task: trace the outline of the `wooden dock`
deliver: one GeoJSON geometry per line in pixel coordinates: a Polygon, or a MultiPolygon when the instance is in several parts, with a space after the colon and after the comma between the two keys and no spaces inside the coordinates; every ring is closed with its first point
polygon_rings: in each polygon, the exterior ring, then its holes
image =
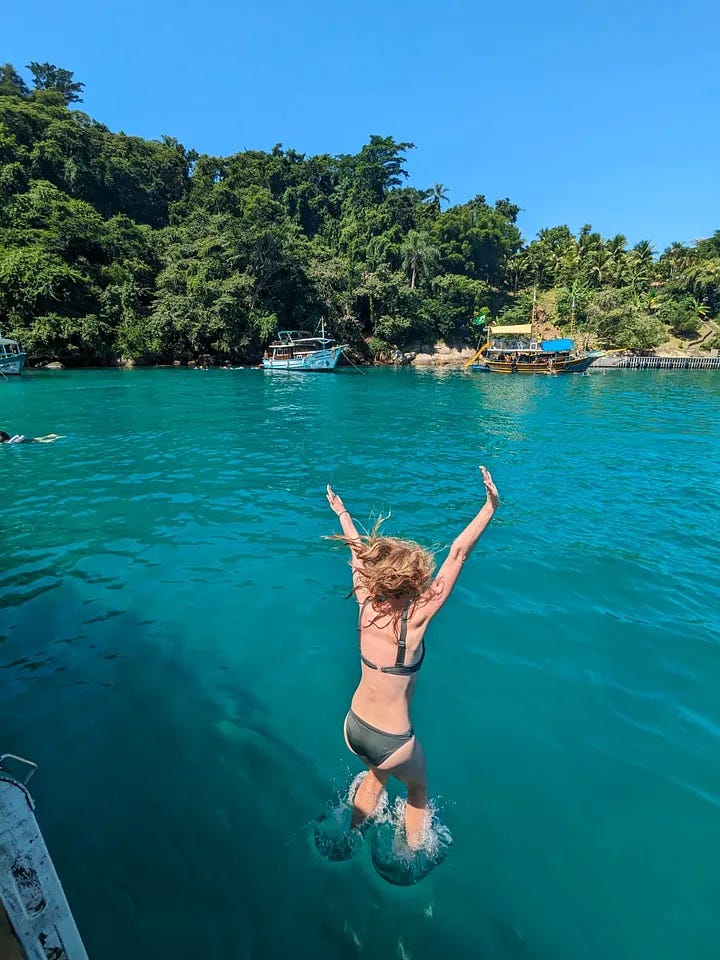
{"type": "Polygon", "coordinates": [[[600,369],[701,369],[705,370],[709,369],[720,370],[720,356],[620,356],[613,353],[597,358],[593,363],[589,370],[600,369]]]}

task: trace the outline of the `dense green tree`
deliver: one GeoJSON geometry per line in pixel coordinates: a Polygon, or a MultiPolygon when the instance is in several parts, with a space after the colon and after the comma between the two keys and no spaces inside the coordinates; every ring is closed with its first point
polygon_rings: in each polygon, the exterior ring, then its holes
{"type": "Polygon", "coordinates": [[[0,67],[0,96],[6,96],[27,97],[29,90],[26,83],[10,63],[6,63],[0,67]]]}
{"type": "Polygon", "coordinates": [[[48,90],[55,91],[60,94],[66,104],[82,101],[81,95],[85,84],[73,80],[73,73],[67,70],[46,62],[40,63],[32,60],[28,67],[32,75],[35,89],[43,91],[48,90]]]}
{"type": "Polygon", "coordinates": [[[501,322],[526,322],[536,302],[541,317],[606,346],[650,349],[672,333],[711,345],[713,324],[720,313],[720,231],[691,246],[674,244],[657,259],[648,241],[629,248],[622,233],[606,239],[586,223],[576,234],[564,224],[543,230],[525,244],[516,223],[520,208],[506,197],[489,204],[482,195],[452,207],[441,182],[422,190],[407,185],[406,154],[414,145],[374,134],[355,154],[306,156],[277,143],[270,151],[246,150],[223,158],[199,155],[170,137],[150,140],[113,132],[78,109],[83,87],[66,68],[32,61],[29,84],[10,63],[0,67],[0,330],[19,336],[35,360],[60,358],[73,363],[106,363],[121,356],[155,362],[194,357],[258,359],[277,327],[315,327],[322,321],[366,356],[433,341],[476,342],[471,320],[482,309],[501,322]]]}
{"type": "Polygon", "coordinates": [[[443,274],[435,277],[432,282],[433,296],[424,303],[423,312],[425,330],[451,343],[466,341],[474,336],[474,332],[471,328],[471,321],[487,303],[489,296],[489,285],[484,281],[461,275],[443,274]]]}
{"type": "Polygon", "coordinates": [[[401,185],[408,176],[405,166],[405,151],[414,148],[414,144],[407,142],[396,143],[392,137],[383,137],[372,135],[369,143],[362,148],[356,157],[345,156],[341,158],[341,190],[346,199],[346,204],[351,210],[380,203],[391,189],[401,185]]]}
{"type": "Polygon", "coordinates": [[[516,223],[518,214],[520,213],[521,208],[517,205],[511,202],[509,198],[503,198],[496,201],[495,206],[496,212],[501,216],[512,223],[516,223]]]}
{"type": "Polygon", "coordinates": [[[434,227],[434,233],[439,250],[442,266],[447,272],[466,276],[499,285],[503,282],[508,262],[521,246],[521,236],[515,224],[504,215],[488,205],[481,195],[465,204],[451,208],[439,216],[434,227]]]}
{"type": "Polygon", "coordinates": [[[699,305],[693,296],[686,296],[680,300],[668,299],[663,300],[657,310],[656,315],[660,321],[669,326],[678,337],[686,339],[691,339],[697,336],[700,330],[702,316],[699,310],[699,305]]]}
{"type": "Polygon", "coordinates": [[[594,332],[603,346],[643,350],[648,350],[657,346],[664,338],[664,329],[660,320],[643,309],[631,288],[620,290],[607,288],[595,296],[587,308],[588,328],[594,332]]]}

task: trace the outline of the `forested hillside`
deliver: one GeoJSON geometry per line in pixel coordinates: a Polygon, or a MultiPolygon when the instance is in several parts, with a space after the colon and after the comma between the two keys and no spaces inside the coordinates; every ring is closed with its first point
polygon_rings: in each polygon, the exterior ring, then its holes
{"type": "Polygon", "coordinates": [[[315,328],[323,318],[331,331],[368,357],[393,347],[433,341],[476,342],[472,320],[483,308],[498,322],[529,318],[534,289],[548,321],[573,328],[598,346],[648,349],[674,336],[685,343],[703,337],[703,347],[720,347],[715,319],[720,312],[720,232],[691,246],[675,243],[659,256],[646,241],[629,248],[623,234],[605,239],[587,225],[576,236],[565,226],[550,227],[527,244],[515,223],[520,208],[506,198],[489,204],[483,195],[453,206],[440,182],[421,190],[407,185],[406,156],[414,145],[375,135],[355,155],[307,157],[278,145],[269,152],[245,151],[224,158],[202,155],[167,136],[156,142],[111,131],[79,110],[83,87],[69,70],[32,62],[24,76],[10,64],[0,67],[0,331],[20,339],[32,359],[94,364],[112,363],[121,357],[143,362],[168,362],[206,355],[216,360],[255,360],[278,327],[315,328]]]}

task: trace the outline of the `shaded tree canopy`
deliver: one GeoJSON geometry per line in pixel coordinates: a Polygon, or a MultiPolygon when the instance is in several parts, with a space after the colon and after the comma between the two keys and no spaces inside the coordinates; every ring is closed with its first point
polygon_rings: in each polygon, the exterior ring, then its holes
{"type": "Polygon", "coordinates": [[[357,154],[305,156],[278,143],[269,151],[247,150],[223,158],[199,154],[169,136],[153,141],[113,132],[78,109],[84,85],[68,69],[32,61],[27,79],[11,64],[0,65],[0,331],[21,340],[33,359],[59,359],[72,363],[108,363],[121,356],[154,363],[205,355],[215,359],[256,360],[278,327],[315,328],[322,319],[335,334],[365,354],[440,339],[469,344],[477,338],[471,319],[483,310],[497,320],[527,318],[535,290],[546,314],[559,326],[571,325],[605,346],[651,347],[672,335],[713,345],[712,324],[720,312],[720,232],[691,246],[675,243],[658,257],[647,241],[630,248],[622,233],[606,239],[586,224],[577,234],[562,225],[543,230],[530,243],[524,242],[516,222],[521,207],[504,197],[491,204],[480,194],[464,203],[449,205],[447,188],[437,181],[422,190],[409,185],[405,161],[414,144],[374,134],[357,154]]]}

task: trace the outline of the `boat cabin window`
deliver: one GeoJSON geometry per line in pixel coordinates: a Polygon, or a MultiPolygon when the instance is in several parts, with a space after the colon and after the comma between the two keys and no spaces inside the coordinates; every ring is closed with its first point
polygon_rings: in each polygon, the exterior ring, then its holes
{"type": "Polygon", "coordinates": [[[13,355],[21,352],[19,345],[16,341],[5,339],[0,339],[0,354],[7,355],[13,355]]]}

